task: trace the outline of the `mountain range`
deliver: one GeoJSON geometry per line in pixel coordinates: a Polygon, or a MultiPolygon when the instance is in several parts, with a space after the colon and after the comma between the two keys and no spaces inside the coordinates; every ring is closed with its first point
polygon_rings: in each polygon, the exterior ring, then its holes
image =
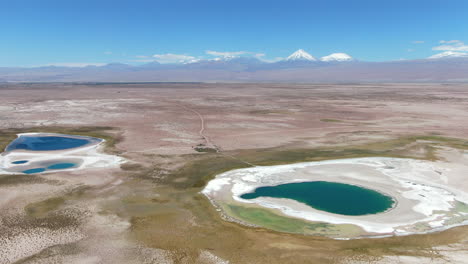
{"type": "Polygon", "coordinates": [[[266,62],[253,57],[229,57],[212,60],[202,60],[179,64],[164,64],[153,62],[136,66],[120,63],[113,63],[101,66],[71,67],[48,66],[28,68],[0,67],[0,82],[167,82],[279,82],[468,82],[468,57],[466,53],[454,52],[445,52],[425,59],[382,62],[371,62],[359,61],[344,53],[334,53],[318,59],[300,48],[284,60],[273,62],[266,62]]]}

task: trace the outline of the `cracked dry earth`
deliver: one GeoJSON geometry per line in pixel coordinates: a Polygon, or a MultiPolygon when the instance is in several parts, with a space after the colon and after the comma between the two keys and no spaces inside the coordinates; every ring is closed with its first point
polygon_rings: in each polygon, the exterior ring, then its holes
{"type": "Polygon", "coordinates": [[[310,85],[299,84],[74,84],[0,84],[0,127],[2,136],[18,132],[39,132],[52,129],[77,129],[85,127],[105,127],[104,134],[119,139],[111,151],[129,160],[121,169],[94,169],[36,175],[0,175],[0,264],[15,263],[463,263],[468,257],[468,228],[460,227],[433,234],[395,238],[338,241],[317,237],[282,233],[226,222],[199,192],[204,187],[192,183],[192,174],[176,174],[188,164],[197,168],[198,161],[215,160],[214,167],[223,162],[238,162],[242,166],[249,166],[239,154],[245,149],[260,155],[262,150],[279,147],[320,148],[326,146],[337,147],[391,139],[399,136],[429,133],[463,139],[468,133],[468,86],[463,84],[354,84],[343,85],[323,84],[310,85]],[[198,152],[195,147],[200,144],[208,149],[216,149],[216,153],[198,152]]]}

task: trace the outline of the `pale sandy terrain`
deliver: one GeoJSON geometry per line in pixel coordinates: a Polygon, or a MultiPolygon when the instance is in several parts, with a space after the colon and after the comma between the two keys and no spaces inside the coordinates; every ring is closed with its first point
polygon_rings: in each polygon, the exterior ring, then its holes
{"type": "MultiPolygon", "coordinates": [[[[4,132],[14,128],[21,132],[41,132],[41,128],[56,126],[76,127],[91,126],[106,126],[115,128],[110,133],[121,138],[116,147],[122,157],[145,168],[109,169],[98,168],[46,174],[19,182],[0,183],[0,263],[138,263],[359,263],[385,260],[389,263],[424,262],[433,257],[427,252],[436,252],[440,256],[435,263],[463,263],[468,248],[467,229],[462,227],[416,238],[410,236],[406,238],[363,240],[357,244],[251,228],[223,221],[219,215],[199,193],[202,186],[187,187],[191,174],[171,180],[171,173],[187,164],[212,154],[196,152],[193,148],[198,144],[218,150],[218,157],[225,159],[242,159],[235,156],[243,150],[255,151],[274,147],[313,148],[328,146],[338,147],[390,139],[399,136],[430,133],[465,139],[468,132],[468,86],[463,84],[349,84],[345,85],[323,84],[173,84],[56,84],[0,84],[0,128],[4,132]]],[[[456,188],[468,188],[460,173],[456,188]]]]}
{"type": "Polygon", "coordinates": [[[300,140],[315,145],[331,140],[336,141],[349,136],[345,133],[356,131],[369,132],[361,139],[366,140],[370,136],[392,135],[411,132],[437,132],[453,136],[463,137],[468,129],[468,125],[465,121],[466,116],[468,93],[464,85],[396,84],[382,86],[374,85],[277,85],[261,84],[257,85],[235,84],[224,85],[210,84],[166,84],[102,85],[95,87],[84,85],[52,85],[8,86],[0,89],[2,117],[1,128],[14,128],[57,125],[90,125],[113,126],[122,128],[126,140],[119,146],[127,152],[140,151],[172,154],[189,153],[194,140],[198,135],[200,123],[199,117],[188,109],[193,109],[201,113],[206,121],[206,132],[214,142],[224,149],[256,148],[278,146],[300,140]],[[322,122],[321,119],[338,119],[346,122],[322,122]]]}

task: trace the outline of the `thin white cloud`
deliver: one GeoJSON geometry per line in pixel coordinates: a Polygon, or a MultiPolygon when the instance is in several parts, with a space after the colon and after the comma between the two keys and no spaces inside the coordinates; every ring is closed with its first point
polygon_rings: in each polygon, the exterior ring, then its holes
{"type": "Polygon", "coordinates": [[[430,56],[428,59],[434,59],[451,58],[466,58],[468,57],[468,53],[462,52],[446,51],[444,52],[430,56]]]}
{"type": "Polygon", "coordinates": [[[264,53],[256,53],[258,54],[254,54],[254,57],[258,58],[259,59],[260,59],[266,56],[266,54],[264,53]]]}
{"type": "Polygon", "coordinates": [[[259,53],[247,51],[241,51],[223,52],[210,50],[206,50],[205,53],[212,56],[217,57],[213,59],[215,60],[219,60],[229,58],[233,58],[242,56],[247,57],[251,57],[267,62],[272,62],[277,61],[282,59],[284,58],[276,58],[272,60],[270,59],[266,59],[266,54],[264,53],[259,53]]]}
{"type": "Polygon", "coordinates": [[[155,59],[151,56],[141,55],[137,55],[133,57],[137,58],[129,61],[131,62],[146,63],[152,62],[155,62],[155,59]]]}
{"type": "Polygon", "coordinates": [[[228,58],[235,57],[242,55],[252,54],[252,52],[244,51],[225,52],[221,52],[217,51],[207,50],[205,53],[209,55],[215,56],[218,57],[228,58]]]}
{"type": "Polygon", "coordinates": [[[107,55],[111,55],[112,53],[112,51],[105,51],[104,54],[107,55]]]}
{"type": "Polygon", "coordinates": [[[423,44],[426,42],[421,40],[415,40],[417,41],[413,41],[410,43],[415,44],[423,44]]]}
{"type": "Polygon", "coordinates": [[[50,63],[42,66],[48,66],[65,67],[79,67],[96,66],[103,66],[107,64],[105,63],[84,63],[76,62],[73,62],[69,63],[50,63]]]}
{"type": "Polygon", "coordinates": [[[130,60],[130,62],[135,62],[144,63],[155,62],[155,59],[148,58],[150,59],[140,59],[130,60]]]}
{"type": "MultiPolygon", "coordinates": [[[[156,54],[152,56],[140,55],[135,56],[134,62],[147,62],[156,61],[164,64],[167,63],[194,63],[207,58],[203,56],[197,56],[197,57],[184,54],[179,54],[167,53],[165,54],[156,54]]],[[[267,55],[263,53],[258,53],[247,51],[231,51],[225,52],[209,50],[206,50],[205,53],[215,58],[209,58],[209,60],[217,60],[228,59],[243,56],[249,57],[253,57],[265,61],[269,61],[264,58],[267,55]]],[[[273,60],[276,61],[277,59],[273,60]]]]}
{"type": "Polygon", "coordinates": [[[261,58],[262,61],[270,63],[281,61],[285,59],[284,57],[276,57],[272,59],[269,59],[261,58]]]}
{"type": "Polygon", "coordinates": [[[450,41],[441,40],[439,43],[444,45],[440,45],[432,48],[432,50],[441,51],[464,51],[468,51],[468,45],[465,45],[464,42],[463,42],[459,40],[448,40],[450,41]]]}
{"type": "Polygon", "coordinates": [[[448,44],[459,43],[462,41],[458,40],[453,40],[445,41],[447,40],[442,40],[438,42],[442,44],[448,44]]]}
{"type": "Polygon", "coordinates": [[[153,55],[153,58],[157,61],[161,63],[185,63],[187,62],[196,60],[197,58],[195,57],[183,54],[176,54],[168,53],[166,54],[157,54],[153,55]]]}

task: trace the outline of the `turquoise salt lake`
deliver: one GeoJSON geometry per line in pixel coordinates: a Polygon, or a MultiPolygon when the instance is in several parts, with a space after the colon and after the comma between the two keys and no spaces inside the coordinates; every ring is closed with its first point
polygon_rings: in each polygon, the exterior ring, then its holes
{"type": "Polygon", "coordinates": [[[353,185],[333,182],[319,181],[307,182],[290,183],[273,186],[259,187],[252,192],[239,196],[244,199],[254,199],[260,197],[268,197],[292,199],[305,204],[313,208],[335,214],[358,216],[361,215],[374,214],[384,212],[392,208],[395,202],[392,198],[376,191],[353,185]]]}
{"type": "MultiPolygon", "coordinates": [[[[94,143],[98,143],[102,141],[101,139],[89,137],[54,134],[55,135],[31,134],[23,134],[13,141],[7,146],[6,151],[22,150],[33,151],[40,151],[44,152],[71,149],[85,146],[94,143]]],[[[20,171],[26,174],[33,174],[53,170],[62,170],[79,167],[79,164],[70,162],[65,160],[61,161],[56,160],[55,163],[45,163],[33,164],[24,168],[30,168],[20,171]]],[[[29,164],[29,160],[17,160],[11,162],[12,164],[26,166],[29,164]]]]}
{"type": "Polygon", "coordinates": [[[28,174],[40,173],[45,171],[47,169],[43,168],[32,168],[34,169],[30,169],[22,171],[23,173],[28,174]]]}
{"type": "Polygon", "coordinates": [[[77,164],[73,163],[56,163],[58,164],[54,164],[47,167],[48,170],[54,170],[63,169],[67,169],[71,168],[76,167],[77,164]]]}
{"type": "Polygon", "coordinates": [[[49,151],[62,150],[74,148],[81,147],[90,143],[95,142],[99,142],[100,139],[88,137],[77,137],[55,136],[47,136],[25,135],[21,135],[7,146],[6,151],[18,150],[39,151],[49,151]]]}

